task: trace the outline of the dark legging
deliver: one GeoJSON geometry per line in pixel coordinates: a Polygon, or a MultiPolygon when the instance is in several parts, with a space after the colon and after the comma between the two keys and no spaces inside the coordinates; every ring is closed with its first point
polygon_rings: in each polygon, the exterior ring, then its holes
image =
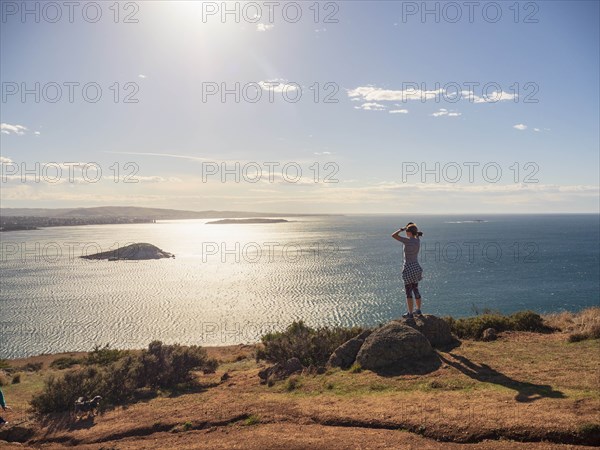
{"type": "Polygon", "coordinates": [[[412,298],[412,294],[414,293],[414,297],[415,299],[419,299],[422,297],[421,296],[418,289],[418,283],[407,283],[409,284],[405,284],[405,289],[407,298],[412,298]]]}

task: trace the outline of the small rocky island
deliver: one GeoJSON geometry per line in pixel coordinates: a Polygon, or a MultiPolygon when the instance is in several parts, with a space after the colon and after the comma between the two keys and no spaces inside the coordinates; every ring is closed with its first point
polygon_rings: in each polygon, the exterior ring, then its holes
{"type": "Polygon", "coordinates": [[[250,218],[248,219],[225,219],[208,222],[205,224],[256,224],[277,223],[282,223],[289,222],[288,220],[282,219],[258,218],[250,218]]]}
{"type": "Polygon", "coordinates": [[[81,258],[92,260],[106,260],[110,261],[127,260],[144,260],[168,258],[174,258],[176,255],[164,251],[154,245],[147,243],[135,243],[113,250],[89,255],[81,256],[81,258]]]}

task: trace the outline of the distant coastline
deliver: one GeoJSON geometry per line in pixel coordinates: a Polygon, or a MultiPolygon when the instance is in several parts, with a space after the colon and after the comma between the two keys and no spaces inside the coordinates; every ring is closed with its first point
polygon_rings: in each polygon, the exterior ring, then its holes
{"type": "Polygon", "coordinates": [[[270,223],[283,222],[287,220],[271,218],[294,217],[323,216],[340,216],[335,214],[267,213],[243,211],[218,211],[214,210],[194,211],[155,208],[133,207],[118,207],[108,206],[105,207],[75,208],[71,209],[61,208],[52,209],[48,208],[0,208],[0,232],[11,231],[36,230],[49,227],[66,226],[99,225],[143,223],[154,223],[158,220],[218,219],[246,219],[254,221],[261,220],[253,223],[270,223]]]}
{"type": "Polygon", "coordinates": [[[280,223],[288,223],[289,221],[285,219],[256,218],[249,219],[224,219],[208,222],[206,224],[259,224],[280,223]]]}

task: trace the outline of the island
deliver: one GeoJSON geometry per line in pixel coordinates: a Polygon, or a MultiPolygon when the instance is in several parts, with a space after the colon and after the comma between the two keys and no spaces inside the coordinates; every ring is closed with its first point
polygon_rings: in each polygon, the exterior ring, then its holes
{"type": "Polygon", "coordinates": [[[174,258],[176,255],[164,251],[154,245],[147,243],[135,243],[110,251],[102,252],[91,255],[85,255],[80,257],[84,259],[116,261],[121,260],[144,260],[170,258],[174,258]]]}
{"type": "Polygon", "coordinates": [[[288,220],[282,219],[257,218],[251,218],[249,219],[224,219],[208,222],[205,224],[255,224],[276,223],[282,223],[289,222],[288,220]]]}

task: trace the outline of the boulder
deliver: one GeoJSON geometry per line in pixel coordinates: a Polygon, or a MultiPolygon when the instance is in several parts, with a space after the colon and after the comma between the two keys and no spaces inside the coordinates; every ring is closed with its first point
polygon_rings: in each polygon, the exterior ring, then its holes
{"type": "Polygon", "coordinates": [[[483,331],[482,338],[483,341],[492,341],[497,339],[497,333],[495,329],[493,328],[488,328],[483,331]]]}
{"type": "Polygon", "coordinates": [[[356,357],[365,340],[372,332],[372,330],[365,330],[357,336],[347,341],[338,347],[331,355],[327,363],[328,366],[335,367],[339,367],[343,369],[347,369],[353,364],[356,359],[356,357]]]}
{"type": "Polygon", "coordinates": [[[438,348],[452,344],[456,341],[451,332],[450,325],[444,320],[435,316],[426,314],[422,316],[415,316],[414,320],[408,319],[398,319],[397,322],[407,325],[417,330],[425,336],[433,347],[438,348]]]}
{"type": "Polygon", "coordinates": [[[294,357],[289,359],[284,363],[277,363],[260,371],[258,375],[261,379],[262,384],[266,383],[270,380],[275,381],[284,379],[288,377],[292,374],[297,372],[301,372],[304,368],[298,358],[294,357]]]}
{"type": "Polygon", "coordinates": [[[391,368],[389,369],[399,368],[411,365],[412,361],[426,358],[432,356],[434,352],[430,343],[424,335],[415,329],[405,324],[395,321],[387,324],[373,331],[365,340],[356,357],[356,361],[364,369],[374,370],[391,368]]]}

